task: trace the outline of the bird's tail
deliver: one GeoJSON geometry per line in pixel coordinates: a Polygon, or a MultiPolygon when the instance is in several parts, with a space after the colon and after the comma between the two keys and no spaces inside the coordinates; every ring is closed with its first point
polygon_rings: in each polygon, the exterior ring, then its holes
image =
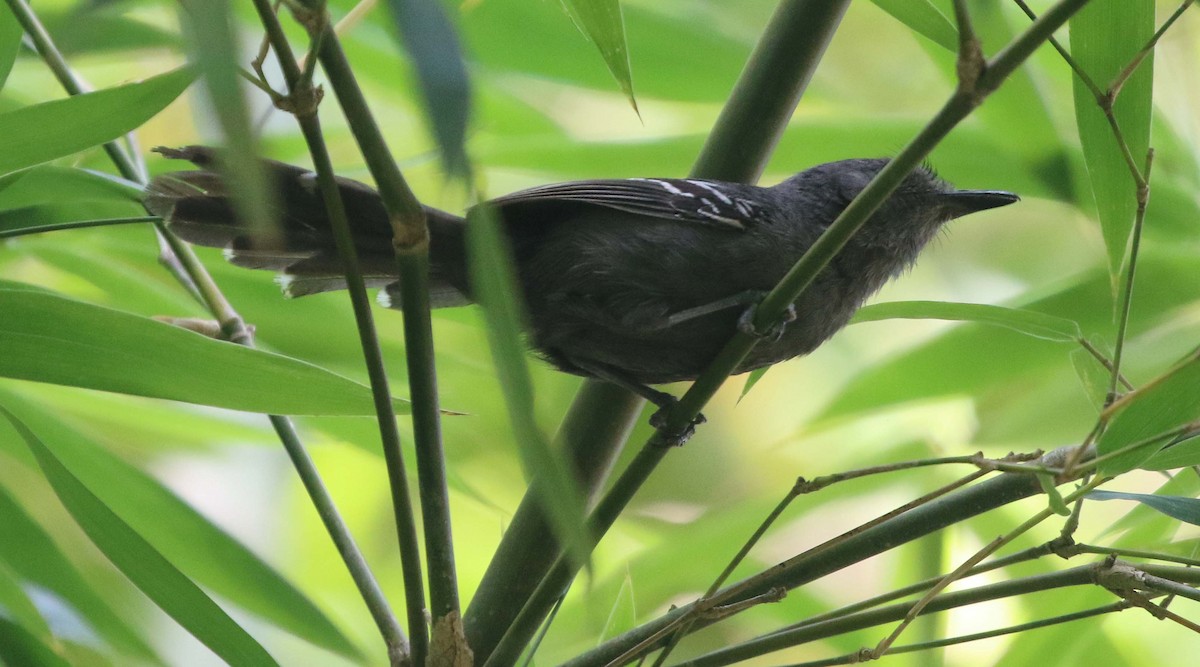
{"type": "MultiPolygon", "coordinates": [[[[148,212],[163,217],[170,229],[185,240],[200,245],[223,248],[227,259],[236,266],[277,271],[286,295],[300,296],[345,288],[342,265],[313,171],[271,160],[263,160],[275,193],[277,228],[253,234],[250,226],[237,219],[226,184],[219,173],[210,170],[219,156],[211,147],[191,146],[178,149],[155,149],[168,158],[188,160],[201,169],[159,175],[147,187],[143,202],[148,212]]],[[[369,286],[386,287],[386,296],[399,295],[391,226],[379,194],[367,185],[341,177],[337,180],[364,276],[369,286]]],[[[434,308],[469,303],[464,273],[464,219],[442,211],[425,207],[431,238],[430,298],[434,308]]]]}

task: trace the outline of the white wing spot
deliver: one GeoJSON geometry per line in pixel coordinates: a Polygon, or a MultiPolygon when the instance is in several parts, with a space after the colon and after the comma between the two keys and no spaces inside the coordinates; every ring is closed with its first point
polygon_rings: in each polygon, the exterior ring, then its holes
{"type": "Polygon", "coordinates": [[[695,195],[681,190],[670,183],[662,180],[645,178],[637,179],[636,180],[657,184],[669,193],[677,196],[694,197],[695,195]]]}
{"type": "Polygon", "coordinates": [[[726,204],[733,204],[732,200],[722,192],[720,188],[704,181],[692,180],[687,180],[686,182],[709,191],[715,195],[721,201],[726,204]]]}

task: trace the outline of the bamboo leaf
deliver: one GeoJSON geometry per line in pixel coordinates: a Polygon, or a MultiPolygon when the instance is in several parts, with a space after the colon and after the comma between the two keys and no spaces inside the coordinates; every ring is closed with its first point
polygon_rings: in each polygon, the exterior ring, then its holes
{"type": "Polygon", "coordinates": [[[57,459],[108,507],[185,575],[229,601],[316,645],[353,659],[362,659],[357,649],[306,596],[290,584],[283,576],[223,530],[212,523],[152,477],[135,468],[39,406],[0,389],[0,403],[13,412],[32,430],[38,433],[57,459]]]}
{"type": "Polygon", "coordinates": [[[543,507],[564,549],[580,562],[586,558],[589,538],[584,527],[584,505],[582,496],[564,459],[550,447],[550,441],[538,427],[534,417],[534,395],[526,359],[526,350],[522,341],[525,319],[512,258],[505,237],[501,234],[496,216],[487,206],[477,206],[471,212],[468,223],[467,246],[474,289],[485,316],[487,334],[500,382],[503,387],[510,421],[525,473],[539,492],[543,507]]]}
{"type": "Polygon", "coordinates": [[[111,141],[135,129],[154,116],[175,99],[189,86],[194,77],[193,70],[185,67],[139,82],[58,100],[33,105],[0,114],[0,174],[35,165],[111,141]]]}
{"type": "MultiPolygon", "coordinates": [[[[1136,210],[1136,187],[1125,156],[1114,136],[1113,130],[1089,89],[1077,77],[1073,84],[1076,121],[1092,191],[1097,207],[1108,255],[1110,275],[1115,283],[1123,268],[1136,210]]],[[[1148,41],[1155,30],[1155,0],[1093,0],[1069,21],[1072,56],[1102,91],[1106,92],[1114,79],[1148,41]]],[[[1113,112],[1128,147],[1131,158],[1140,170],[1144,168],[1149,143],[1152,109],[1153,55],[1150,55],[1124,86],[1114,104],[1113,112]]]]}
{"type": "Polygon", "coordinates": [[[1098,455],[1110,454],[1132,444],[1158,439],[1151,443],[1102,462],[1099,471],[1107,475],[1118,474],[1140,466],[1158,452],[1167,442],[1172,431],[1200,418],[1200,360],[1192,359],[1143,386],[1114,404],[1116,411],[1097,443],[1098,455]]]}
{"type": "Polygon", "coordinates": [[[1142,464],[1143,469],[1154,470],[1168,470],[1200,465],[1200,437],[1192,437],[1170,445],[1164,448],[1142,464]]]}
{"type": "Polygon", "coordinates": [[[0,90],[3,89],[19,52],[23,31],[12,12],[8,11],[0,11],[0,90]]]}
{"type": "Polygon", "coordinates": [[[622,10],[619,0],[562,0],[563,6],[575,24],[599,50],[604,62],[633,107],[637,112],[637,104],[633,89],[632,78],[622,10]]]}
{"type": "Polygon", "coordinates": [[[1087,498],[1093,500],[1131,500],[1141,503],[1177,520],[1196,525],[1200,525],[1200,499],[1181,497],[1096,490],[1088,494],[1087,498]]]}
{"type": "Polygon", "coordinates": [[[25,667],[70,667],[69,663],[24,628],[0,615],[0,663],[25,667]]]}
{"type": "Polygon", "coordinates": [[[851,324],[892,319],[930,319],[977,322],[1001,326],[1041,339],[1062,342],[1074,342],[1083,338],[1078,324],[1071,320],[1029,310],[984,304],[925,301],[903,301],[874,304],[861,308],[852,319],[851,324]]]}
{"type": "MultiPolygon", "coordinates": [[[[0,350],[0,376],[181,401],[245,411],[278,414],[369,415],[374,412],[369,388],[303,361],[215,340],[154,320],[37,291],[0,289],[0,350]]],[[[396,401],[397,411],[408,412],[407,402],[396,401]]]]}
{"type": "Polygon", "coordinates": [[[464,146],[471,105],[469,80],[459,38],[442,5],[436,0],[388,0],[392,15],[420,82],[427,113],[435,139],[441,151],[444,169],[449,175],[464,176],[469,166],[464,146]]]}
{"type": "Polygon", "coordinates": [[[953,53],[958,52],[958,33],[953,23],[927,0],[871,0],[875,5],[914,31],[953,53]]]}
{"type": "Polygon", "coordinates": [[[20,434],[35,457],[47,480],[72,516],[92,541],[114,565],[165,612],[228,663],[235,666],[277,665],[270,655],[195,584],[183,575],[115,514],[74,476],[23,422],[1,406],[0,411],[20,434]]]}
{"type": "Polygon", "coordinates": [[[24,580],[50,591],[79,613],[104,640],[118,649],[158,665],[164,664],[142,637],[113,610],[71,563],[41,526],[36,523],[4,489],[0,486],[0,525],[4,526],[4,539],[0,544],[0,559],[24,580]]]}

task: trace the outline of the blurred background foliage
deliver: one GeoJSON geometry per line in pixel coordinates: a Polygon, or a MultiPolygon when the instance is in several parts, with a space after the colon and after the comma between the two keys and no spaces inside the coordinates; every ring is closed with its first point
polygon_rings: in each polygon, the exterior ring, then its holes
{"type": "MultiPolygon", "coordinates": [[[[852,325],[811,356],[774,367],[743,399],[735,377],[705,410],[709,421],[683,449],[672,453],[597,551],[592,575],[577,582],[537,658],[552,665],[702,592],[794,479],[914,458],[982,451],[991,456],[1078,443],[1093,426],[1106,386],[1075,347],[980,324],[889,320],[852,325]]],[[[3,379],[0,399],[58,452],[129,523],[208,590],[284,664],[351,664],[342,634],[374,665],[382,660],[373,624],[262,415],[3,379]]],[[[625,0],[623,4],[637,114],[588,41],[552,0],[468,0],[445,3],[460,31],[475,90],[467,147],[487,193],[497,195],[534,184],[582,178],[685,175],[775,4],[769,0],[625,0]]],[[[1070,70],[1045,47],[929,158],[938,173],[960,187],[1012,190],[1023,203],[958,221],[926,251],[916,269],[878,294],[877,301],[916,299],[1015,305],[1075,320],[1088,338],[1106,350],[1114,343],[1114,294],[1074,122],[1070,70]]],[[[22,619],[42,618],[74,664],[217,665],[217,660],[124,580],[74,525],[13,430],[0,424],[0,603],[22,619]]],[[[1157,375],[1200,342],[1200,32],[1200,16],[1191,11],[1161,40],[1156,57],[1152,144],[1158,150],[1124,368],[1135,385],[1157,375]]],[[[764,184],[823,161],[894,154],[921,128],[954,87],[954,53],[867,2],[854,2],[770,163],[764,184]]],[[[525,488],[477,308],[434,313],[442,406],[465,414],[444,419],[462,593],[468,600],[525,488]]],[[[27,283],[137,315],[207,316],[156,262],[157,246],[149,225],[31,235],[0,244],[0,280],[27,283]]],[[[676,655],[690,655],[946,570],[1046,502],[1032,498],[827,578],[689,639],[676,655]]],[[[35,5],[72,65],[98,89],[166,72],[184,62],[176,4],[165,0],[42,1],[35,5]]],[[[390,19],[378,8],[343,33],[343,43],[402,169],[424,203],[460,211],[465,196],[441,171],[410,66],[397,47],[390,19]]],[[[941,657],[947,665],[1023,664],[1173,665],[1200,651],[1200,638],[1137,610],[1119,616],[954,647],[941,657]]],[[[269,275],[228,267],[215,251],[199,253],[232,303],[256,329],[258,345],[366,382],[349,305],[343,293],[284,300],[269,275]]],[[[388,493],[373,420],[347,417],[299,418],[303,437],[392,602],[403,600],[388,493]]],[[[741,569],[748,574],[956,478],[963,471],[934,468],[847,483],[800,500],[741,569]]],[[[1194,555],[1196,530],[1134,508],[1116,501],[1086,507],[1082,539],[1194,555]]],[[[989,603],[937,620],[952,633],[975,631],[1112,600],[1099,589],[989,603]]],[[[196,85],[136,133],[142,147],[222,142],[204,97],[196,85]]],[[[0,112],[62,96],[43,63],[24,46],[0,97],[0,112]]],[[[266,156],[304,164],[308,155],[292,119],[248,89],[266,156]]],[[[534,365],[537,416],[545,432],[554,432],[580,380],[534,365]]],[[[1028,22],[1010,2],[970,2],[988,53],[1028,22]]],[[[368,178],[335,103],[325,101],[321,117],[341,176],[368,178]]],[[[869,631],[777,655],[762,664],[811,659],[876,643],[880,635],[869,631]]],[[[405,392],[399,313],[376,314],[397,395],[405,392]]],[[[82,218],[141,214],[135,203],[112,210],[66,196],[56,205],[82,218]]],[[[246,62],[255,54],[261,31],[248,3],[235,3],[246,62]]],[[[1115,489],[1152,493],[1166,480],[1149,472],[1125,475],[1115,489]]],[[[102,150],[92,149],[56,163],[112,171],[102,150]]],[[[1022,539],[1025,548],[1057,534],[1049,524],[1022,539]]],[[[152,173],[179,168],[151,154],[146,160],[152,173]]],[[[888,660],[932,665],[930,653],[888,660]]],[[[1054,567],[1038,561],[1018,568],[1021,575],[1054,567]]],[[[1176,479],[1177,493],[1195,492],[1196,482],[1176,479]]],[[[336,18],[354,3],[330,0],[336,18]]]]}

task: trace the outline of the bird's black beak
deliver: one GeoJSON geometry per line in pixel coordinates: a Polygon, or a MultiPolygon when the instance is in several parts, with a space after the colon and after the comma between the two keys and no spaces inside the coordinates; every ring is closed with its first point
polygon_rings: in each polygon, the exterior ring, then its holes
{"type": "Polygon", "coordinates": [[[951,219],[985,210],[1008,205],[1019,201],[1020,197],[1013,193],[1004,191],[980,190],[959,190],[941,194],[941,203],[951,219]]]}

